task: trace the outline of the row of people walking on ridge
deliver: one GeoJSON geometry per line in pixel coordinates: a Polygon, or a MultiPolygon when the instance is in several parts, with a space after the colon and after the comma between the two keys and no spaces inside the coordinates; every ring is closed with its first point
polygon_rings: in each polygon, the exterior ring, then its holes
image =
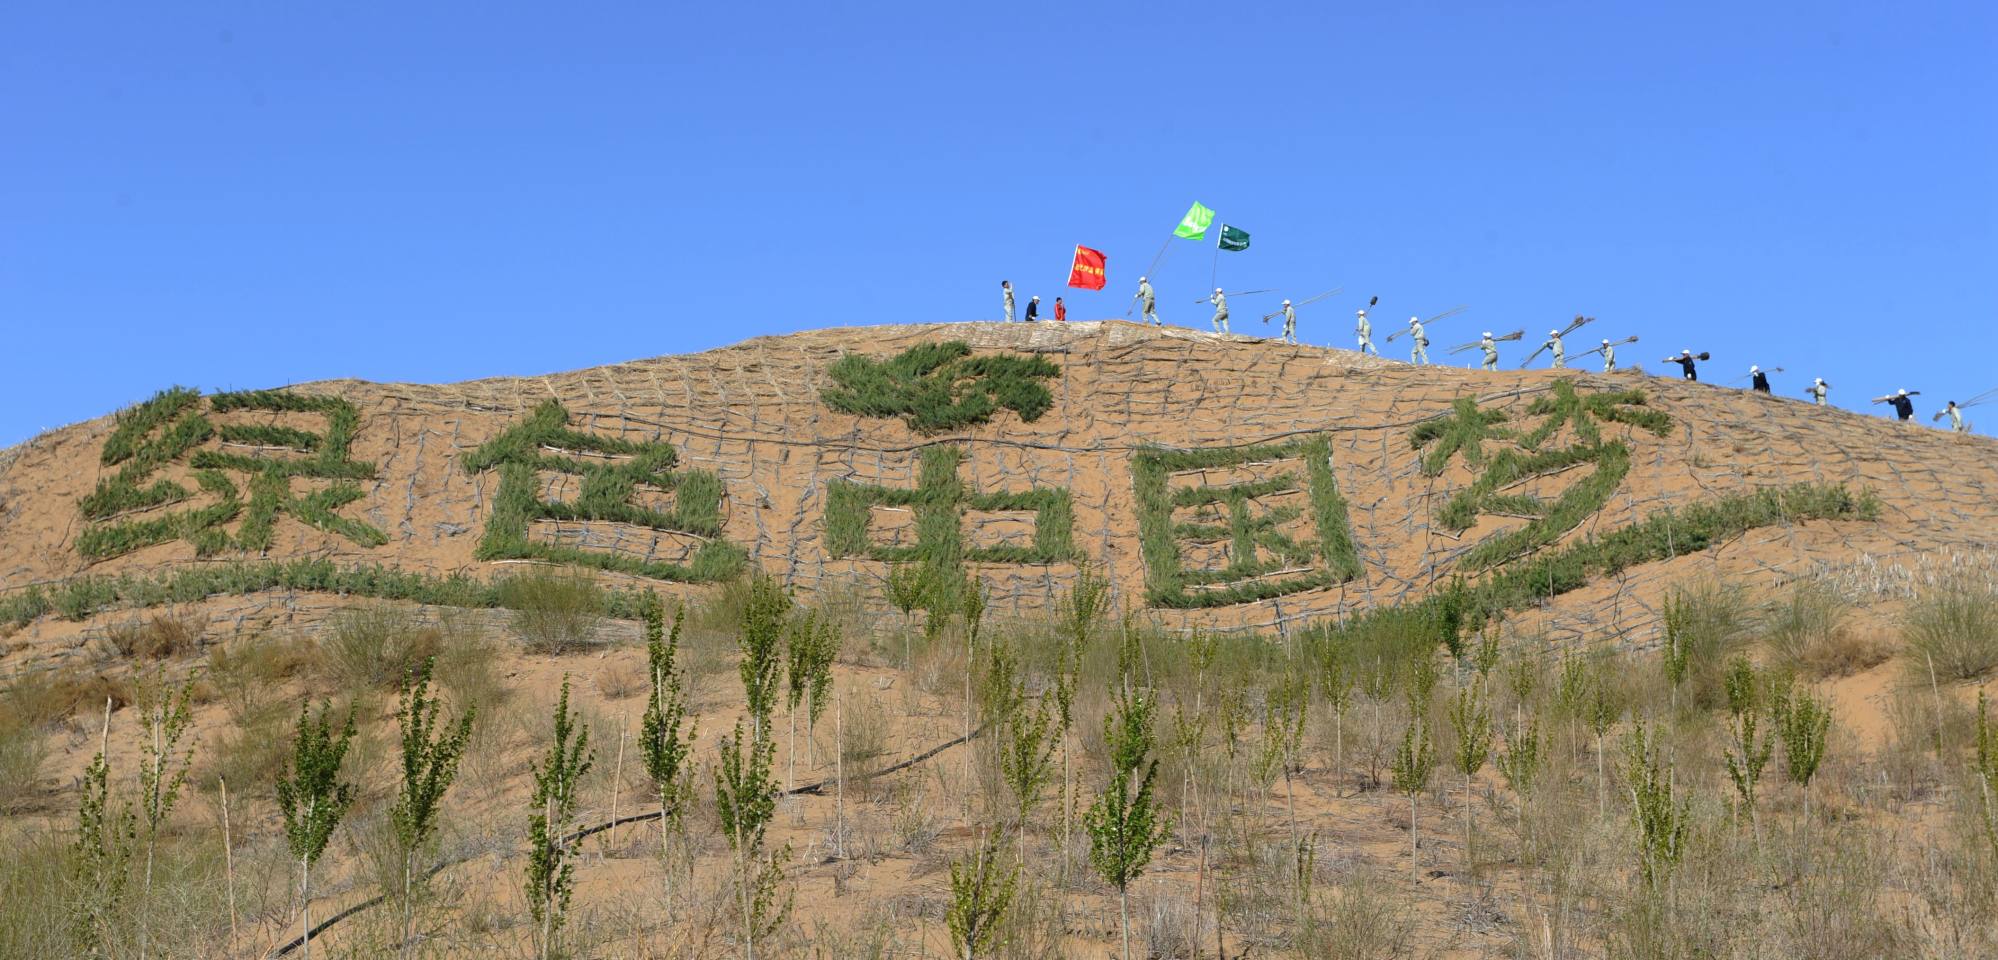
{"type": "MultiPolygon", "coordinates": [[[[1140,277],[1134,299],[1144,322],[1164,326],[1156,311],[1156,293],[1146,277],[1140,277]]],[[[1421,318],[1412,316],[1408,322],[1411,345],[1410,364],[1429,364],[1427,348],[1431,344],[1421,318]]],[[[1710,353],[1685,349],[1675,356],[1667,356],[1660,361],[1679,365],[1683,379],[1698,381],[1697,363],[1711,359],[1710,353]]],[[[1379,356],[1367,307],[1356,311],[1356,337],[1359,353],[1379,356]]],[[[1914,415],[1913,398],[1921,392],[1902,389],[1871,402],[1891,404],[1899,421],[1911,421],[1914,415]]],[[[1567,363],[1563,330],[1550,329],[1540,348],[1551,355],[1551,369],[1566,369],[1567,363]]],[[[1217,286],[1207,300],[1215,308],[1211,320],[1215,332],[1230,333],[1230,316],[1225,291],[1217,286]]],[[[1282,315],[1283,323],[1279,341],[1296,346],[1296,310],[1290,299],[1283,299],[1280,310],[1264,320],[1282,315]]],[[[1491,331],[1484,331],[1478,345],[1482,353],[1482,370],[1498,370],[1498,341],[1491,331]]],[[[1605,337],[1583,356],[1600,353],[1603,373],[1618,370],[1616,344],[1605,337]]],[[[1953,431],[1964,434],[1970,429],[1953,399],[1931,419],[1949,418],[1953,431]]],[[[1753,364],[1749,369],[1750,388],[1754,393],[1773,394],[1768,372],[1753,364]]],[[[1804,392],[1817,406],[1828,406],[1829,383],[1819,376],[1804,392]]],[[[1010,281],[1002,281],[1006,322],[1014,320],[1014,296],[1010,281]]],[[[1038,296],[1030,298],[1025,320],[1037,321],[1038,296]]],[[[1055,319],[1066,321],[1066,310],[1057,296],[1055,319]]],[[[1584,319],[1578,316],[1572,330],[1584,319]]]]}

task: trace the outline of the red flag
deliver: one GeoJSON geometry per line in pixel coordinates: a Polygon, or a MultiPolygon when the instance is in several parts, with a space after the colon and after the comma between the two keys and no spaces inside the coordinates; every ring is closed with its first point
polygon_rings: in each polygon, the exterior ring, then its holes
{"type": "Polygon", "coordinates": [[[1106,282],[1106,256],[1100,251],[1077,244],[1068,286],[1102,291],[1106,282]]]}

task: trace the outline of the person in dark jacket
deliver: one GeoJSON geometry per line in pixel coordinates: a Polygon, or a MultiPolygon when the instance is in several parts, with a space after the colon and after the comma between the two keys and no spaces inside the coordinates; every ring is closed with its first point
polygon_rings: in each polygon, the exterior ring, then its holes
{"type": "Polygon", "coordinates": [[[1038,319],[1038,303],[1040,298],[1038,296],[1030,297],[1024,316],[1024,322],[1036,322],[1038,319]]]}
{"type": "Polygon", "coordinates": [[[1671,362],[1681,365],[1684,379],[1691,381],[1698,381],[1696,359],[1703,359],[1707,356],[1703,354],[1697,358],[1690,350],[1683,350],[1679,356],[1664,358],[1663,362],[1671,362]]]}
{"type": "Polygon", "coordinates": [[[1888,403],[1895,409],[1897,420],[1908,421],[1912,419],[1914,410],[1911,397],[1919,395],[1919,391],[1909,391],[1904,388],[1893,394],[1873,399],[1873,403],[1888,403]]]}
{"type": "Polygon", "coordinates": [[[1756,365],[1752,365],[1750,371],[1752,380],[1751,387],[1752,391],[1768,394],[1773,393],[1767,374],[1756,365]]]}

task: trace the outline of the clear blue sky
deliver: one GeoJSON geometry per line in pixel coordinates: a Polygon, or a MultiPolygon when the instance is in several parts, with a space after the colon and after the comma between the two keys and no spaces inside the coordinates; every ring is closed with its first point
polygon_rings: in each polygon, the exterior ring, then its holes
{"type": "MultiPolygon", "coordinates": [[[[1933,4],[1085,4],[646,4],[642,5],[9,3],[0,13],[0,315],[8,362],[0,384],[0,445],[110,410],[169,384],[247,388],[334,377],[429,381],[562,370],[817,326],[997,318],[1001,277],[1052,304],[1076,242],[1109,252],[1110,289],[1071,293],[1075,320],[1122,314],[1137,275],[1193,199],[1253,233],[1250,252],[1222,255],[1222,284],[1305,295],[1342,284],[1348,293],[1302,315],[1306,342],[1347,346],[1353,307],[1377,293],[1385,327],[1465,302],[1472,310],[1434,332],[1439,348],[1489,329],[1540,332],[1577,312],[1597,315],[1600,335],[1642,335],[1624,358],[1648,364],[1682,347],[1715,352],[1710,381],[1779,365],[1778,391],[1792,396],[1821,374],[1845,407],[1902,386],[1923,391],[1920,413],[1998,384],[1998,4],[1933,4]]],[[[1211,250],[1182,242],[1157,274],[1167,320],[1204,326],[1211,250]]],[[[1274,298],[1237,304],[1238,329],[1253,329],[1274,298]]]]}

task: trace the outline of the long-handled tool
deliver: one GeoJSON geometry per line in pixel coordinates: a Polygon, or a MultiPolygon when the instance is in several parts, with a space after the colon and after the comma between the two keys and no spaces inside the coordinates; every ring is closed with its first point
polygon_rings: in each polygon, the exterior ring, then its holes
{"type": "MultiPolygon", "coordinates": [[[[1252,295],[1273,292],[1274,287],[1256,290],[1240,291],[1225,294],[1228,296],[1237,298],[1252,295]]],[[[1192,302],[1196,304],[1211,302],[1211,296],[1201,298],[1192,302]]]]}
{"type": "MultiPolygon", "coordinates": [[[[1432,323],[1458,315],[1468,308],[1464,305],[1458,305],[1434,316],[1422,322],[1425,328],[1432,323]]],[[[1388,335],[1385,340],[1390,342],[1409,332],[1407,329],[1401,329],[1388,335]]]]}
{"type": "MultiPolygon", "coordinates": [[[[1588,350],[1573,355],[1573,359],[1579,359],[1584,357],[1601,354],[1604,348],[1601,344],[1588,350]]],[[[1621,340],[1612,342],[1608,346],[1621,346],[1639,341],[1639,337],[1634,335],[1621,340]]]]}
{"type": "MultiPolygon", "coordinates": [[[[1559,332],[1558,336],[1563,339],[1590,323],[1596,318],[1578,315],[1564,328],[1559,332]]],[[[1536,359],[1540,354],[1548,349],[1548,344],[1543,342],[1536,350],[1523,360],[1519,367],[1523,369],[1536,359]]]]}
{"type": "MultiPolygon", "coordinates": [[[[1293,303],[1291,307],[1296,308],[1308,305],[1344,291],[1342,287],[1293,303]]],[[[1280,315],[1282,311],[1280,310],[1263,315],[1262,320],[1266,323],[1280,315]]]]}
{"type": "MultiPolygon", "coordinates": [[[[1517,330],[1506,334],[1493,337],[1493,342],[1511,342],[1521,340],[1523,336],[1523,330],[1517,330]]],[[[1481,346],[1482,340],[1463,344],[1450,348],[1447,352],[1452,355],[1464,352],[1481,346]]]]}
{"type": "MultiPolygon", "coordinates": [[[[1754,374],[1746,374],[1729,381],[1730,384],[1737,384],[1749,380],[1754,374]]],[[[1780,374],[1785,372],[1785,368],[1781,367],[1774,367],[1760,372],[1767,374],[1780,374]]]]}
{"type": "Polygon", "coordinates": [[[1998,399],[1998,389],[1992,389],[1976,395],[1966,402],[1957,405],[1959,409],[1964,409],[1993,401],[1998,399]]]}

